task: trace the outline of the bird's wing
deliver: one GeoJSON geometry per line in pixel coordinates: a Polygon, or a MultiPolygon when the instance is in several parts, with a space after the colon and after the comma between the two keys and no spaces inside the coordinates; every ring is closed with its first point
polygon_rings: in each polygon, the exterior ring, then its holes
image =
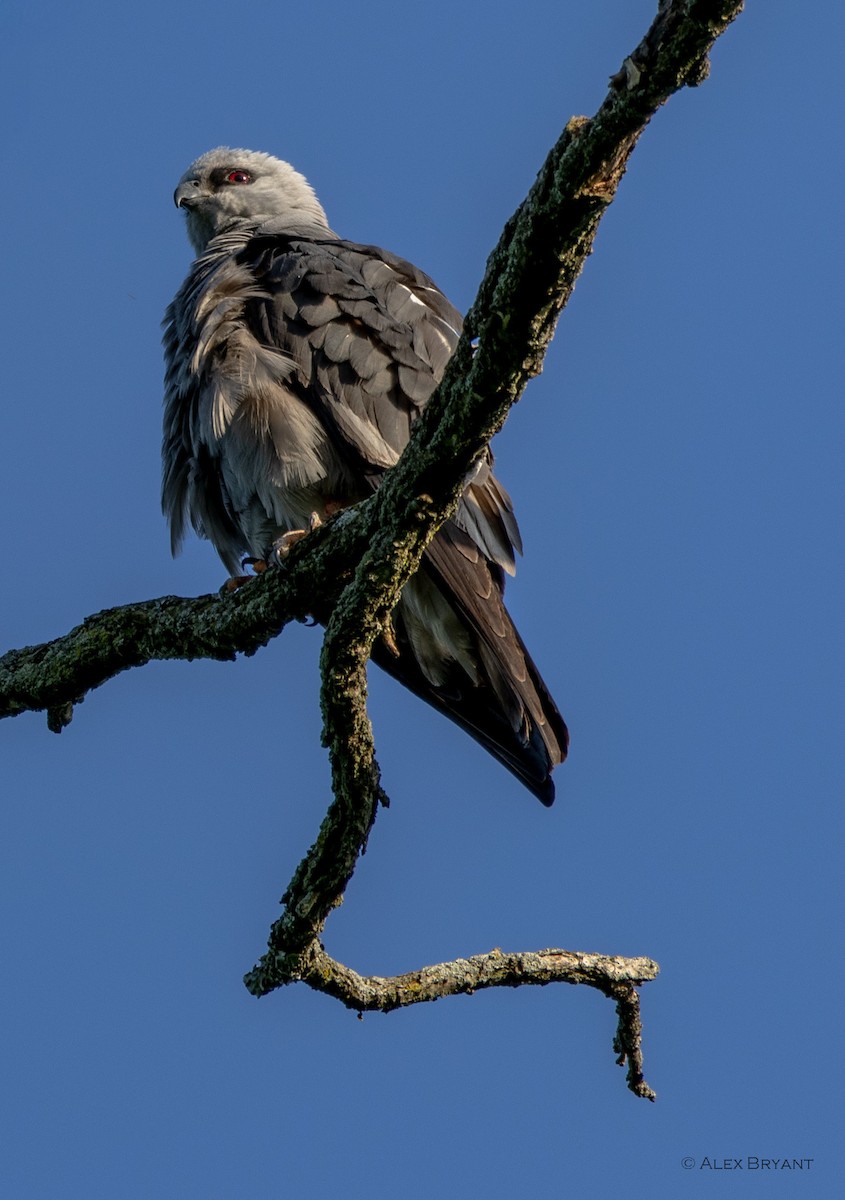
{"type": "Polygon", "coordinates": [[[409,439],[411,424],[440,379],[460,331],[460,317],[427,276],[408,263],[378,249],[333,239],[319,240],[260,236],[248,244],[240,258],[247,258],[263,293],[248,303],[244,317],[259,338],[289,355],[297,365],[301,383],[342,442],[357,456],[362,470],[381,470],[398,457],[409,439]]]}
{"type": "MultiPolygon", "coordinates": [[[[460,315],[426,274],[404,259],[375,247],[334,239],[321,240],[270,236],[254,238],[240,255],[256,278],[260,293],[246,303],[245,318],[254,334],[265,344],[278,348],[296,364],[304,394],[344,455],[349,468],[375,484],[385,468],[393,465],[407,444],[412,425],[439,382],[458,339],[462,323],[460,315]]],[[[521,551],[521,541],[509,497],[492,473],[489,453],[465,493],[456,518],[489,558],[513,574],[515,550],[521,551]]]]}

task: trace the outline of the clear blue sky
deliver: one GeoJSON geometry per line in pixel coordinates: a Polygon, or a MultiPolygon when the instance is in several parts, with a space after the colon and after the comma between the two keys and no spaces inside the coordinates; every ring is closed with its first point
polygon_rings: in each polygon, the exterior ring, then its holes
{"type": "MultiPolygon", "coordinates": [[[[317,629],[293,628],[257,657],[234,664],[160,664],[122,677],[88,698],[60,738],[36,715],[2,723],[0,1193],[24,1200],[434,1196],[711,1196],[720,1185],[701,1158],[813,1158],[804,1172],[743,1173],[733,1192],[828,1199],[841,1189],[841,882],[843,695],[841,49],[845,25],[840,4],[789,5],[756,2],[716,47],[710,81],[673,99],[643,136],[545,365],[495,444],[501,475],[514,496],[527,548],[509,604],[572,729],[573,749],[548,812],[457,729],[374,673],[372,710],[391,809],[380,816],[366,857],[326,934],[327,949],[362,971],[385,974],[476,951],[552,946],[657,958],[663,975],[642,990],[647,1076],[660,1095],[656,1106],[630,1096],[612,1056],[613,1006],[596,993],[565,987],[489,993],[363,1020],[301,986],[256,1002],[240,981],[262,951],[279,896],[328,805],[328,769],[318,743],[317,629]]],[[[50,639],[101,607],[169,593],[192,595],[218,588],[224,574],[210,546],[194,541],[173,564],[158,503],[161,376],[159,321],[191,258],[171,190],[194,156],[221,142],[272,151],[310,177],[337,231],[414,259],[465,309],[497,236],[569,115],[594,112],[613,73],[650,23],[657,0],[514,4],[152,3],[132,8],[83,3],[8,4],[0,21],[5,96],[3,330],[5,389],[0,456],[3,648],[50,639]]]]}

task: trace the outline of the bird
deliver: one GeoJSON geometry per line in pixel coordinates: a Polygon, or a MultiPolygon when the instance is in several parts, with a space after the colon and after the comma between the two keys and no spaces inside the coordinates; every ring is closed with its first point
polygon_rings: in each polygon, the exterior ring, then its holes
{"type": "MultiPolygon", "coordinates": [[[[173,194],[196,257],[164,317],[165,384],[162,453],[162,509],[170,526],[172,553],[177,554],[189,526],[212,543],[229,574],[237,576],[245,560],[268,562],[286,535],[294,536],[371,495],[409,441],[412,426],[436,387],[459,338],[462,318],[429,276],[409,262],[375,246],[344,240],[333,231],[312,186],[291,164],[264,152],[220,146],[200,156],[184,172],[173,194]]],[[[567,756],[567,726],[503,604],[504,584],[523,548],[510,497],[496,478],[489,449],[465,487],[455,515],[443,525],[425,551],[371,657],[379,666],[470,734],[548,807],[555,798],[552,770],[567,756]]]]}

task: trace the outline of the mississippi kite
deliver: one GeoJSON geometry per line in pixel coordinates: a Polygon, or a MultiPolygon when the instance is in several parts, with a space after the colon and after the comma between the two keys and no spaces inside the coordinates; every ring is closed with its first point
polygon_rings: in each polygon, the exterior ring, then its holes
{"type": "MultiPolygon", "coordinates": [[[[288,164],[264,153],[221,147],[202,156],[187,169],[174,193],[197,257],[165,317],[166,388],[164,414],[162,501],[175,553],[188,524],[212,542],[228,571],[237,575],[244,556],[267,560],[280,536],[367,497],[407,444],[412,423],[435,389],[458,338],[462,318],[428,277],[410,263],[378,248],[342,240],[331,229],[309,182],[288,164]]],[[[493,475],[489,452],[464,492],[458,510],[429,545],[417,574],[404,587],[389,633],[375,644],[372,658],[386,671],[470,733],[546,805],[555,797],[550,772],[565,757],[568,738],[565,724],[503,605],[504,573],[512,574],[520,537],[508,495],[493,475]]]]}

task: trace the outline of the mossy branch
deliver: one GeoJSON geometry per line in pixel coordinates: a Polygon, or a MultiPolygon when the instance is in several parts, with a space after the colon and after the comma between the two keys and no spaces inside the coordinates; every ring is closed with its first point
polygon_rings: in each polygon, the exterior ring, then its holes
{"type": "Polygon", "coordinates": [[[546,159],[529,194],[503,229],[443,380],[417,424],[407,450],[373,497],[315,531],[295,547],[281,569],[270,571],[240,591],[189,599],[166,597],[100,612],[52,643],[9,652],[0,659],[0,717],[46,709],[51,729],[61,730],[84,695],[121,672],[156,659],[230,658],[255,652],[290,622],[312,614],[327,623],[321,664],[324,737],[331,758],[334,798],[317,840],[293,876],[284,897],[285,913],[272,927],[268,952],[245,980],[256,996],[300,979],[358,1009],[383,1010],[489,987],[560,981],[590,984],[616,999],[619,1021],[614,1049],[629,1066],[629,1085],[637,1094],[654,1098],[643,1078],[637,984],[656,977],[657,965],[647,959],[617,959],[558,950],[511,955],[495,952],[388,979],[366,979],[328,957],[318,940],[327,916],[343,895],[384,797],[366,707],[366,665],[373,645],[430,539],[453,512],[466,479],[531,377],[539,372],[559,315],[590,252],[600,219],[614,197],[636,142],[657,109],[676,91],[706,79],[712,44],[743,9],[741,0],[660,0],[657,16],[643,40],[611,78],[608,95],[593,118],[572,118],[546,159]]]}

